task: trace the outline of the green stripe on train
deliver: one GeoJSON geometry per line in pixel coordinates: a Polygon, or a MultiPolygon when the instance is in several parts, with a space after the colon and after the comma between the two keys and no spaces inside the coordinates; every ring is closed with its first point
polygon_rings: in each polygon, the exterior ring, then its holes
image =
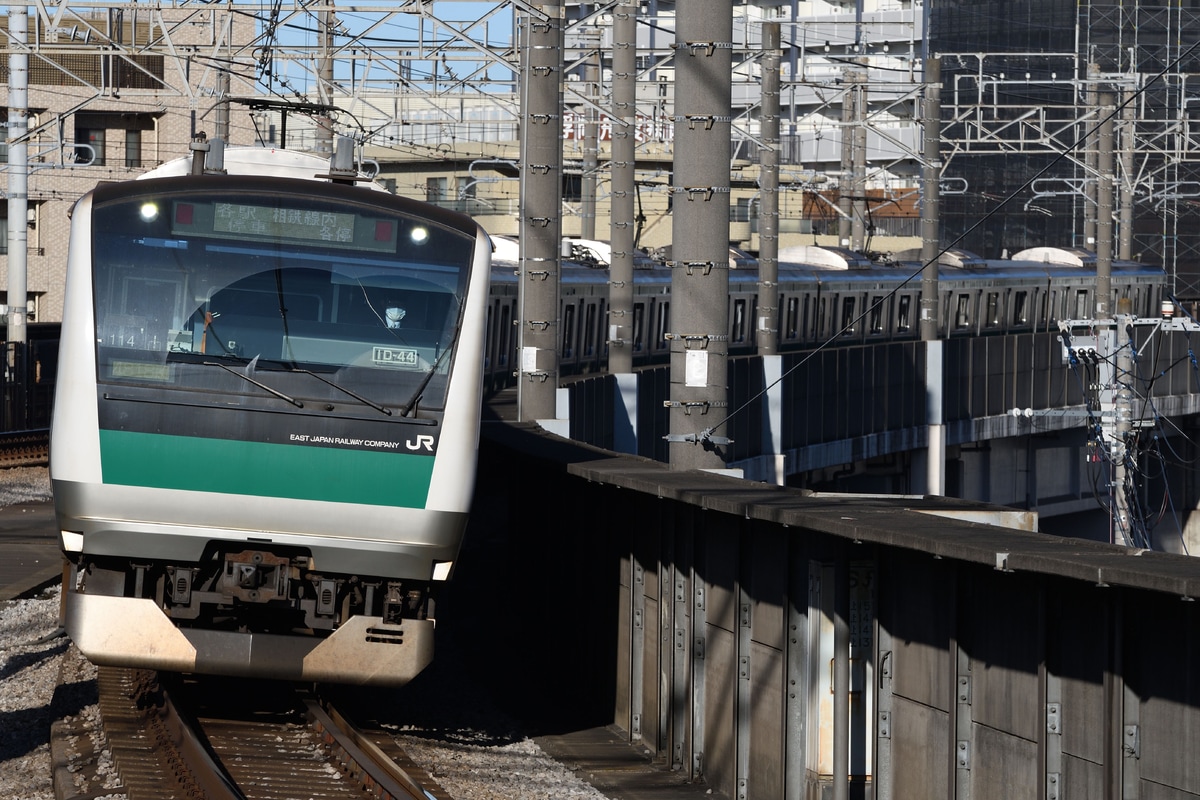
{"type": "Polygon", "coordinates": [[[107,430],[100,430],[101,459],[104,483],[159,488],[403,507],[424,508],[435,458],[401,453],[275,444],[107,430]]]}

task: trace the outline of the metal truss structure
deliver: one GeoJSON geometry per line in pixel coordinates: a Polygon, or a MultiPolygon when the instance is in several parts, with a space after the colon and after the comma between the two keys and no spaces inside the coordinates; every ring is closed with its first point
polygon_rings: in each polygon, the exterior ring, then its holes
{"type": "MultiPolygon", "coordinates": [[[[423,119],[460,127],[463,103],[487,108],[514,133],[519,122],[519,15],[542,16],[542,6],[519,0],[484,5],[456,0],[421,0],[355,5],[324,0],[189,0],[107,3],[96,0],[34,1],[27,49],[33,81],[75,87],[76,98],[42,125],[52,124],[98,100],[139,95],[171,95],[204,112],[228,98],[259,98],[315,115],[326,112],[339,132],[354,132],[363,141],[410,142],[399,103],[422,105],[423,119]]],[[[1119,161],[1119,180],[1136,206],[1134,252],[1160,260],[1177,280],[1177,294],[1200,297],[1200,241],[1189,233],[1200,225],[1200,128],[1191,116],[1200,100],[1200,54],[1195,50],[1200,11],[1136,0],[1114,5],[1080,4],[1074,52],[944,53],[943,162],[948,179],[969,159],[1019,155],[1063,162],[1027,188],[1015,205],[1018,212],[1070,209],[1074,221],[1087,217],[1096,172],[1085,134],[1099,122],[1098,95],[1111,91],[1121,112],[1117,149],[1133,155],[1119,161]]],[[[866,186],[913,175],[923,162],[915,136],[923,19],[914,12],[848,28],[826,19],[802,20],[782,20],[784,53],[782,165],[802,163],[845,183],[849,167],[841,152],[847,129],[865,126],[876,144],[867,160],[866,186]],[[867,81],[865,107],[849,118],[843,114],[851,69],[863,69],[867,81]]],[[[611,6],[568,4],[563,86],[567,106],[607,112],[607,83],[578,80],[592,64],[611,64],[611,6]]],[[[758,150],[759,22],[773,17],[767,4],[735,10],[733,135],[737,155],[753,161],[758,150]]],[[[656,91],[669,102],[674,57],[673,4],[663,0],[639,26],[639,104],[656,91]]],[[[953,176],[967,192],[996,191],[953,176]]],[[[1089,244],[1077,223],[1077,244],[1089,244]]]]}

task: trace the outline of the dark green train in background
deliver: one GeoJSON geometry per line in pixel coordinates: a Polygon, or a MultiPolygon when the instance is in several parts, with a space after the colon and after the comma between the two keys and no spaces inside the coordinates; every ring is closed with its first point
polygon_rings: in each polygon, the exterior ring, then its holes
{"type": "Polygon", "coordinates": [[[100,185],[74,207],[51,445],[51,474],[63,550],[72,566],[65,599],[67,630],[82,652],[95,663],[238,676],[393,685],[412,679],[433,657],[431,592],[451,575],[466,523],[477,454],[490,240],[471,218],[387,193],[357,178],[345,148],[333,162],[297,153],[255,148],[223,150],[215,141],[209,171],[182,158],[133,181],[100,185]]]}

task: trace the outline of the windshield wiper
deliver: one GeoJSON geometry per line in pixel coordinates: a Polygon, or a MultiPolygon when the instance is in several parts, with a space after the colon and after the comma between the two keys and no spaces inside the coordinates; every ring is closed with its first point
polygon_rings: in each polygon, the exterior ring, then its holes
{"type": "Polygon", "coordinates": [[[432,364],[408,402],[401,411],[401,417],[407,417],[414,409],[423,396],[425,390],[432,379],[437,372],[443,359],[452,350],[453,340],[451,340],[451,346],[444,349],[432,364]]]}
{"type": "Polygon", "coordinates": [[[312,376],[333,388],[363,403],[388,416],[392,416],[393,412],[384,406],[366,398],[349,389],[334,382],[317,373],[307,369],[296,366],[289,366],[288,369],[293,372],[301,373],[312,376]]]}
{"type": "Polygon", "coordinates": [[[202,365],[209,366],[216,366],[244,380],[289,403],[298,408],[304,408],[303,403],[277,390],[250,377],[244,373],[229,366],[215,361],[204,361],[202,365]]]}

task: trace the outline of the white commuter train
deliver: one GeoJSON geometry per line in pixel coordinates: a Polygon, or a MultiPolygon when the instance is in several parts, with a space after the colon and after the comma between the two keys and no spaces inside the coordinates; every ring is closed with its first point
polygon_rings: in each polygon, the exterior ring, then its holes
{"type": "Polygon", "coordinates": [[[415,676],[432,658],[431,590],[449,578],[464,533],[475,473],[480,419],[482,353],[491,246],[486,233],[468,217],[355,183],[354,168],[337,169],[324,159],[267,149],[225,149],[223,174],[197,174],[188,158],[169,163],[138,180],[101,185],[80,200],[73,211],[50,466],[63,551],[73,567],[65,598],[67,630],[82,652],[95,663],[212,674],[398,686],[415,676]]]}

